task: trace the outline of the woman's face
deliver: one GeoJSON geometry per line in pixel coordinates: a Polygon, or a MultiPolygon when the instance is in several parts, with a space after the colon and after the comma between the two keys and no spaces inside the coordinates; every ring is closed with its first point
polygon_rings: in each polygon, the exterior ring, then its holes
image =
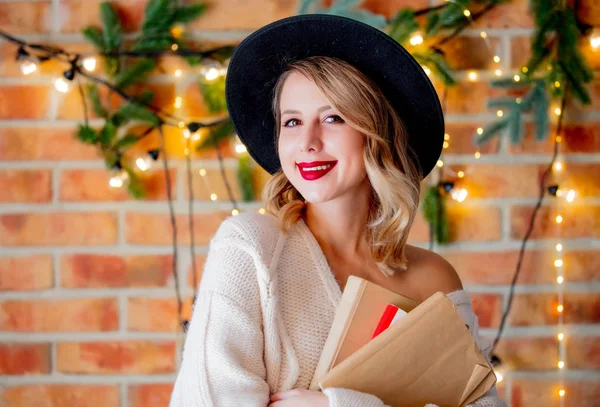
{"type": "Polygon", "coordinates": [[[347,124],[329,104],[314,82],[299,74],[294,72],[285,80],[280,97],[281,128],[278,142],[279,156],[283,171],[294,187],[300,192],[307,202],[316,203],[329,201],[347,194],[357,194],[367,183],[366,172],[363,158],[364,136],[347,124]]]}

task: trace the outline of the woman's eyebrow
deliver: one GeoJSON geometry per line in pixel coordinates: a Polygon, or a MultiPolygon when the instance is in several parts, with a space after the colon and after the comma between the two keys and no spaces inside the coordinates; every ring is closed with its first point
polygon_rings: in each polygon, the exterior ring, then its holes
{"type": "MultiPolygon", "coordinates": [[[[301,114],[301,112],[297,110],[292,110],[288,109],[283,112],[282,115],[287,114],[301,114]]],[[[331,109],[331,106],[327,105],[319,108],[318,111],[320,113],[326,110],[331,109]]]]}

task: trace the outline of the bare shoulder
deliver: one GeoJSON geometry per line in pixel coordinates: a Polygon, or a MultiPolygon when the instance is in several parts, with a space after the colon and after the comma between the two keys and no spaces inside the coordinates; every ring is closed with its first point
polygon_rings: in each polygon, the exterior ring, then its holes
{"type": "Polygon", "coordinates": [[[408,261],[407,280],[413,293],[414,298],[420,301],[427,299],[436,292],[440,291],[447,293],[463,289],[462,283],[455,269],[448,261],[438,254],[428,250],[413,246],[407,245],[406,252],[408,261]]]}

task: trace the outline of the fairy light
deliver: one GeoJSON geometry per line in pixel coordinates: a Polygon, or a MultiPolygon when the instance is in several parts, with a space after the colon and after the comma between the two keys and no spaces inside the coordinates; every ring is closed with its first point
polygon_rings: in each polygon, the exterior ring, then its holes
{"type": "Polygon", "coordinates": [[[459,179],[460,178],[464,178],[465,174],[464,171],[458,171],[457,175],[459,179]]]}
{"type": "Polygon", "coordinates": [[[488,38],[487,37],[487,33],[485,31],[481,31],[480,34],[480,36],[484,39],[488,38]]]}
{"type": "Polygon", "coordinates": [[[239,214],[239,210],[235,209],[233,209],[231,213],[233,217],[234,216],[237,216],[239,214]]]}
{"type": "Polygon", "coordinates": [[[556,116],[559,116],[561,114],[561,110],[558,106],[557,108],[555,108],[554,112],[556,116]]]}
{"type": "Polygon", "coordinates": [[[495,63],[499,63],[500,61],[500,57],[498,55],[494,55],[493,60],[495,63]]]}
{"type": "Polygon", "coordinates": [[[178,44],[174,43],[171,47],[172,51],[177,51],[179,47],[178,44]]]}
{"type": "Polygon", "coordinates": [[[555,219],[555,220],[557,224],[561,224],[563,221],[563,217],[561,215],[557,215],[555,219]]]}
{"type": "Polygon", "coordinates": [[[516,75],[513,76],[513,80],[516,82],[519,82],[520,80],[520,76],[516,74],[516,75]]]}
{"type": "Polygon", "coordinates": [[[427,76],[430,76],[431,72],[430,68],[429,68],[426,66],[422,66],[423,69],[427,76]]]}
{"type": "Polygon", "coordinates": [[[69,91],[70,87],[70,82],[66,79],[62,77],[59,77],[54,80],[54,86],[56,90],[62,93],[66,93],[69,91]]]}
{"type": "Polygon", "coordinates": [[[180,69],[176,69],[174,73],[174,76],[178,78],[180,78],[182,75],[182,70],[180,69]]]}
{"type": "Polygon", "coordinates": [[[260,208],[258,211],[258,213],[263,214],[267,213],[266,212],[265,208],[260,208]]]}
{"type": "Polygon", "coordinates": [[[463,13],[466,17],[470,17],[471,16],[471,12],[467,9],[463,11],[463,13]]]}
{"type": "Polygon", "coordinates": [[[495,72],[496,76],[501,76],[502,74],[502,70],[500,69],[496,69],[495,72]]]}
{"type": "Polygon", "coordinates": [[[560,332],[557,336],[557,339],[560,341],[564,340],[565,337],[564,333],[560,332]]]}
{"type": "Polygon", "coordinates": [[[109,182],[109,186],[112,188],[120,188],[124,186],[127,182],[129,179],[129,175],[126,171],[122,170],[117,170],[119,171],[114,172],[112,176],[110,177],[109,182]]]}
{"type": "Polygon", "coordinates": [[[211,193],[210,198],[212,201],[216,201],[218,197],[217,196],[215,193],[211,193]]]}
{"type": "Polygon", "coordinates": [[[478,151],[474,153],[475,160],[476,159],[480,159],[481,155],[482,154],[478,151]]]}
{"type": "Polygon", "coordinates": [[[482,135],[484,131],[483,128],[479,127],[476,131],[478,135],[482,135]]]}
{"type": "Polygon", "coordinates": [[[97,64],[97,62],[95,58],[93,57],[88,57],[84,59],[83,58],[82,64],[85,69],[89,72],[91,72],[95,71],[97,64]]]}
{"type": "Polygon", "coordinates": [[[594,51],[597,51],[600,46],[600,30],[596,29],[594,29],[589,37],[590,45],[594,51]]]}
{"type": "Polygon", "coordinates": [[[563,249],[563,247],[561,243],[557,243],[559,244],[556,244],[555,249],[557,252],[561,252],[563,249]]]}
{"type": "Polygon", "coordinates": [[[554,266],[557,267],[562,267],[563,265],[563,260],[561,259],[556,259],[554,262],[554,266]]]}
{"type": "Polygon", "coordinates": [[[468,74],[468,79],[473,82],[477,81],[478,77],[477,72],[473,71],[470,71],[468,74]]]}
{"type": "Polygon", "coordinates": [[[559,284],[563,284],[564,280],[564,277],[562,276],[558,276],[557,279],[557,283],[559,284]]]}
{"type": "Polygon", "coordinates": [[[181,108],[182,104],[182,98],[179,96],[178,96],[175,98],[174,107],[178,109],[181,108]]]}
{"type": "Polygon", "coordinates": [[[447,133],[444,134],[444,139],[445,141],[449,141],[450,137],[451,136],[447,133]]]}
{"type": "Polygon", "coordinates": [[[557,311],[560,313],[562,313],[564,310],[564,306],[563,304],[559,304],[557,307],[557,311]]]}
{"type": "Polygon", "coordinates": [[[414,34],[410,39],[409,41],[412,46],[415,46],[423,43],[423,37],[419,34],[414,34]]]}
{"type": "Polygon", "coordinates": [[[29,75],[37,71],[38,67],[37,63],[31,60],[26,60],[21,63],[20,68],[21,72],[25,75],[29,75]]]}
{"type": "Polygon", "coordinates": [[[572,203],[575,198],[575,191],[572,189],[568,191],[565,198],[567,202],[572,203]]]}
{"type": "Polygon", "coordinates": [[[565,366],[565,362],[561,360],[562,361],[557,362],[559,363],[557,364],[559,369],[563,369],[565,366]]]}
{"type": "Polygon", "coordinates": [[[502,117],[503,116],[503,112],[502,110],[498,110],[496,113],[498,117],[502,117]]]}
{"type": "Polygon", "coordinates": [[[553,165],[553,169],[556,171],[561,171],[563,169],[563,165],[561,161],[556,161],[553,165]]]}
{"type": "Polygon", "coordinates": [[[564,389],[560,389],[559,391],[559,395],[561,398],[564,397],[566,393],[564,389]]]}
{"type": "Polygon", "coordinates": [[[439,168],[443,167],[444,164],[442,160],[438,160],[436,164],[439,168]]]}
{"type": "Polygon", "coordinates": [[[443,148],[446,149],[450,146],[449,145],[448,141],[444,141],[443,144],[443,148]]]}
{"type": "Polygon", "coordinates": [[[559,81],[555,81],[554,84],[555,87],[558,88],[562,85],[560,83],[559,81]]]}
{"type": "Polygon", "coordinates": [[[453,188],[451,192],[450,193],[452,198],[458,202],[462,202],[467,198],[468,194],[468,193],[467,189],[463,188],[453,188]]]}

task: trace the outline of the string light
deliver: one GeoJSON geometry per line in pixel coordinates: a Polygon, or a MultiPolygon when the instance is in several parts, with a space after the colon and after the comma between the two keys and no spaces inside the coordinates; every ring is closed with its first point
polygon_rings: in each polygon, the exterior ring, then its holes
{"type": "Polygon", "coordinates": [[[561,114],[561,110],[558,106],[554,111],[555,115],[559,116],[561,114]]]}
{"type": "Polygon", "coordinates": [[[480,34],[480,36],[484,39],[488,38],[487,37],[487,33],[485,31],[481,31],[480,34]]]}
{"type": "Polygon", "coordinates": [[[429,68],[426,66],[422,65],[422,69],[423,69],[427,76],[430,76],[431,72],[430,68],[429,68]]]}
{"type": "Polygon", "coordinates": [[[444,164],[442,160],[438,160],[436,164],[439,168],[443,167],[444,164]]]}
{"type": "Polygon", "coordinates": [[[482,154],[478,151],[474,153],[474,157],[477,159],[480,159],[481,155],[482,154]]]}
{"type": "Polygon", "coordinates": [[[454,188],[451,192],[451,194],[452,198],[458,202],[462,203],[467,197],[468,195],[468,191],[464,188],[454,188]]]}
{"type": "Polygon", "coordinates": [[[20,68],[21,72],[25,75],[28,75],[33,73],[37,71],[38,67],[37,63],[31,60],[26,60],[21,63],[20,68]]]}
{"type": "Polygon", "coordinates": [[[560,341],[564,340],[565,335],[563,335],[565,334],[561,332],[561,334],[560,332],[557,336],[557,339],[560,341]]]}
{"type": "Polygon", "coordinates": [[[178,109],[181,108],[182,102],[182,98],[179,96],[178,96],[175,98],[174,107],[178,109]]]}
{"type": "Polygon", "coordinates": [[[70,87],[70,82],[64,78],[63,77],[59,77],[54,80],[54,86],[56,90],[62,93],[66,93],[69,91],[70,87]]]}
{"type": "Polygon", "coordinates": [[[600,46],[600,30],[596,29],[593,29],[591,34],[589,38],[590,44],[593,50],[597,51],[600,46]]]}
{"type": "Polygon", "coordinates": [[[159,155],[159,151],[158,149],[154,149],[149,151],[146,155],[142,157],[138,157],[135,161],[136,167],[142,171],[146,171],[151,168],[156,160],[158,159],[159,155]]]}
{"type": "Polygon", "coordinates": [[[565,366],[565,362],[563,361],[559,361],[558,363],[558,367],[559,369],[563,369],[565,366]]]}
{"type": "Polygon", "coordinates": [[[558,276],[557,279],[557,283],[559,284],[563,284],[564,280],[564,277],[562,276],[558,276]]]}
{"type": "Polygon", "coordinates": [[[561,259],[556,259],[554,262],[554,266],[557,267],[562,267],[563,265],[563,260],[561,259]]]}
{"type": "Polygon", "coordinates": [[[518,75],[514,75],[513,79],[514,79],[515,82],[519,82],[520,80],[520,76],[518,75]]]}
{"type": "Polygon", "coordinates": [[[563,217],[561,215],[557,215],[555,219],[555,220],[557,224],[561,224],[563,221],[563,217]]]}
{"type": "Polygon", "coordinates": [[[129,174],[124,170],[115,170],[109,180],[109,186],[113,188],[120,188],[124,186],[129,180],[129,174]]]}
{"type": "Polygon", "coordinates": [[[172,51],[177,51],[179,47],[178,44],[174,43],[171,47],[172,51]]]}
{"type": "Polygon", "coordinates": [[[561,252],[563,249],[563,248],[562,244],[558,243],[557,245],[556,243],[555,249],[557,252],[561,252]]]}
{"type": "Polygon", "coordinates": [[[557,311],[560,313],[562,313],[564,309],[564,306],[561,304],[560,303],[557,307],[557,311]]]}
{"type": "Polygon", "coordinates": [[[182,75],[182,70],[180,69],[176,69],[174,73],[174,76],[178,78],[180,78],[182,75]]]}
{"type": "Polygon", "coordinates": [[[468,74],[468,79],[473,82],[475,82],[478,78],[477,72],[473,71],[470,71],[468,74]]]}
{"type": "Polygon", "coordinates": [[[218,61],[210,59],[205,59],[200,70],[200,74],[208,81],[214,80],[220,76],[222,67],[218,61]]]}
{"type": "Polygon", "coordinates": [[[215,193],[213,193],[210,195],[210,199],[213,201],[216,201],[218,197],[217,196],[215,193]]]}
{"type": "Polygon", "coordinates": [[[502,110],[498,110],[496,113],[498,117],[502,117],[503,116],[503,112],[502,110]]]}
{"type": "Polygon", "coordinates": [[[556,161],[553,165],[553,169],[556,171],[561,171],[563,169],[563,165],[561,161],[556,161]]]}
{"type": "Polygon", "coordinates": [[[235,209],[233,209],[231,213],[232,213],[232,216],[235,216],[239,214],[239,210],[235,209]]]}
{"type": "Polygon", "coordinates": [[[415,46],[423,43],[423,37],[419,34],[414,34],[410,39],[409,41],[412,46],[415,46]]]}
{"type": "Polygon", "coordinates": [[[463,13],[466,17],[470,17],[471,16],[471,12],[467,9],[463,11],[463,13]]]}
{"type": "Polygon", "coordinates": [[[464,171],[458,171],[457,175],[459,179],[460,178],[464,178],[465,174],[464,171]]]}
{"type": "Polygon", "coordinates": [[[500,57],[497,55],[496,54],[493,58],[493,60],[495,63],[499,63],[500,61],[500,57]]]}
{"type": "Polygon", "coordinates": [[[88,57],[84,59],[83,58],[82,64],[85,69],[89,72],[94,72],[96,68],[97,62],[95,58],[93,57],[88,57]]]}
{"type": "Polygon", "coordinates": [[[266,212],[265,208],[261,208],[257,211],[261,214],[265,214],[266,212]]]}
{"type": "Polygon", "coordinates": [[[501,76],[502,74],[502,70],[500,69],[496,69],[495,72],[496,76],[501,76]]]}
{"type": "Polygon", "coordinates": [[[564,397],[566,393],[564,389],[560,389],[559,391],[559,395],[560,397],[564,397]]]}

